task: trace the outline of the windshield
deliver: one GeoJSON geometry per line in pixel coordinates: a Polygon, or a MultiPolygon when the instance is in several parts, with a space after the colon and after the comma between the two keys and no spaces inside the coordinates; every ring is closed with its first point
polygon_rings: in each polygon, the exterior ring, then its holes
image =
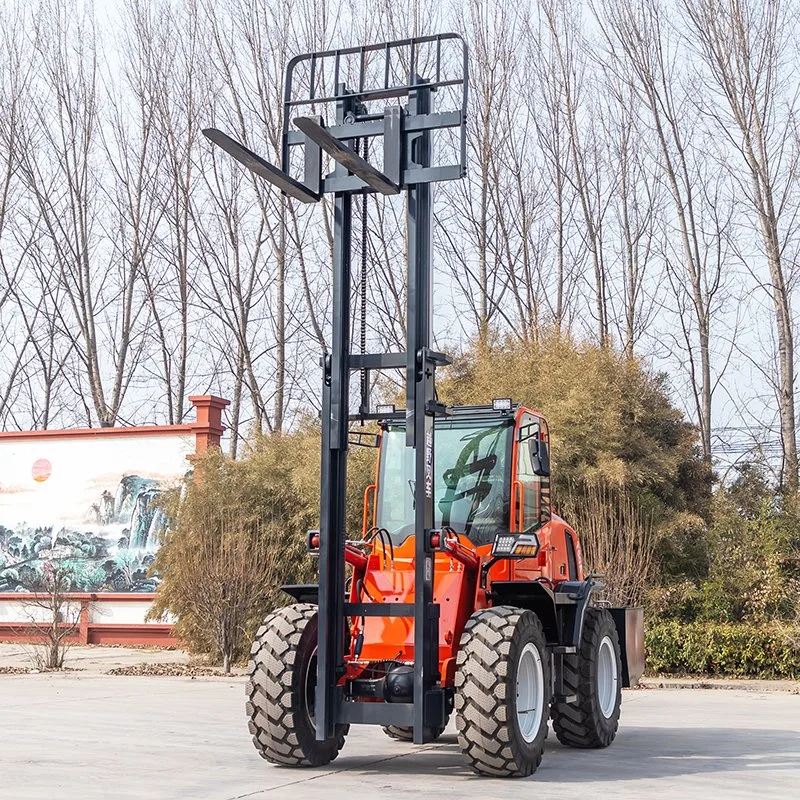
{"type": "MultiPolygon", "coordinates": [[[[434,462],[434,527],[448,526],[466,535],[477,545],[491,542],[499,531],[508,530],[508,453],[511,441],[512,422],[492,420],[487,422],[439,422],[435,429],[434,462]]],[[[377,504],[377,525],[388,530],[396,543],[414,533],[414,449],[405,447],[405,430],[400,427],[391,427],[384,432],[381,447],[381,465],[377,504]]]]}

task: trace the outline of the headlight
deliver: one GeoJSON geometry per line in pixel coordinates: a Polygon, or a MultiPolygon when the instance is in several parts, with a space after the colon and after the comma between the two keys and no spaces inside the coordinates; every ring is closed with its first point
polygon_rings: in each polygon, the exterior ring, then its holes
{"type": "Polygon", "coordinates": [[[492,556],[504,558],[520,558],[533,557],[537,556],[540,548],[540,544],[538,538],[535,533],[524,533],[520,534],[508,533],[501,533],[496,535],[492,549],[492,556]]]}

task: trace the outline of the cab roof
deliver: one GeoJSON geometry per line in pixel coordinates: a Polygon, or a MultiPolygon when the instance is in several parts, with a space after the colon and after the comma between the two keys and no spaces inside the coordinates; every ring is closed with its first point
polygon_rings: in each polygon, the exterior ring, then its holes
{"type": "MultiPolygon", "coordinates": [[[[437,417],[438,424],[459,421],[513,421],[517,415],[521,411],[530,413],[538,417],[542,416],[539,412],[523,407],[519,404],[513,404],[507,409],[498,409],[489,403],[484,405],[475,405],[453,406],[447,407],[447,417],[437,417]]],[[[384,428],[389,427],[404,427],[406,420],[406,410],[399,409],[393,412],[383,415],[379,421],[379,425],[384,428]]]]}

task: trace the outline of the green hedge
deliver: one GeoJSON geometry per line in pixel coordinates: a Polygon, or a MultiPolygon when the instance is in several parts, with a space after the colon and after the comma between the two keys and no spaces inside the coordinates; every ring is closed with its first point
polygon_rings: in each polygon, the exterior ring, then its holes
{"type": "Polygon", "coordinates": [[[682,674],[774,679],[800,679],[800,630],[768,626],[755,626],[738,623],[685,623],[670,621],[648,621],[645,625],[645,637],[648,673],[654,674],[682,674]]]}

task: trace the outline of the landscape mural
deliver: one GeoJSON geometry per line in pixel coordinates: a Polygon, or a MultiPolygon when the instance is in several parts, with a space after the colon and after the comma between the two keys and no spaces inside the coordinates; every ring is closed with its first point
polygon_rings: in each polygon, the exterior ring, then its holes
{"type": "Polygon", "coordinates": [[[165,490],[182,487],[192,474],[187,456],[194,452],[194,437],[181,434],[123,435],[44,437],[0,442],[0,592],[30,592],[42,589],[44,577],[58,565],[69,581],[69,592],[154,592],[160,580],[151,568],[168,521],[157,500],[165,490]]]}

